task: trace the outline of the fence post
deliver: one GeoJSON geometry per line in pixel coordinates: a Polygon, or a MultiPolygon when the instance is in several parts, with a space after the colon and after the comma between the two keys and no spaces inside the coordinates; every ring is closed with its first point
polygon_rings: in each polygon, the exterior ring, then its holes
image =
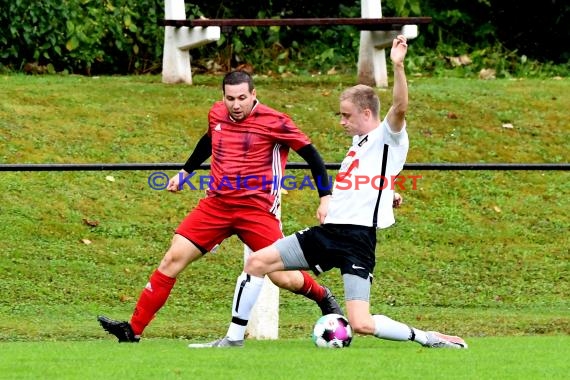
{"type": "MultiPolygon", "coordinates": [[[[279,288],[271,282],[269,278],[265,275],[264,283],[259,297],[252,310],[247,328],[248,337],[256,339],[278,339],[279,319],[279,288]]],[[[244,262],[252,252],[245,244],[244,246],[244,262]]],[[[278,219],[281,219],[281,206],[279,208],[276,215],[278,219]]],[[[281,192],[279,192],[279,201],[281,205],[281,192]]]]}
{"type": "MultiPolygon", "coordinates": [[[[279,288],[270,281],[269,277],[265,276],[263,287],[256,303],[252,310],[246,331],[249,338],[258,339],[278,339],[279,319],[279,288]]],[[[246,258],[251,254],[251,250],[246,246],[244,246],[244,258],[246,258]]]]}

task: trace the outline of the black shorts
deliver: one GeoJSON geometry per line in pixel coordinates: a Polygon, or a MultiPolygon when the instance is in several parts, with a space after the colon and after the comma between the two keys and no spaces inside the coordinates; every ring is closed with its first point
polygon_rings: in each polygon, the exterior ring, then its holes
{"type": "Polygon", "coordinates": [[[376,229],[371,227],[337,224],[325,224],[300,231],[295,234],[298,240],[308,264],[317,275],[333,268],[339,268],[342,274],[353,274],[366,279],[372,278],[375,265],[376,229]]]}

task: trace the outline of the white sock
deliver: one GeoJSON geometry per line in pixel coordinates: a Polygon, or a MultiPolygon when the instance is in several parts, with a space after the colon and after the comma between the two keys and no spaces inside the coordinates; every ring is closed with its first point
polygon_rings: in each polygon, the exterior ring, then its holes
{"type": "Polygon", "coordinates": [[[265,278],[252,276],[244,272],[241,273],[236,282],[232,307],[232,322],[231,322],[226,335],[229,340],[243,340],[245,336],[245,332],[247,327],[247,323],[250,317],[252,309],[256,302],[262,288],[265,278]]]}
{"type": "Polygon", "coordinates": [[[409,327],[408,325],[395,321],[384,315],[373,315],[372,317],[375,323],[375,330],[374,335],[379,338],[388,340],[401,341],[412,340],[424,345],[428,341],[424,331],[409,327]]]}
{"type": "Polygon", "coordinates": [[[414,334],[413,339],[410,339],[422,345],[425,345],[427,342],[427,336],[425,331],[414,328],[411,328],[414,334]]]}

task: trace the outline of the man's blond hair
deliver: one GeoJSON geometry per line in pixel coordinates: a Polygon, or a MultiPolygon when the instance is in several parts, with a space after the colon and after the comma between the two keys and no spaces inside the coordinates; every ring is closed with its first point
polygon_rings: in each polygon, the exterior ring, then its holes
{"type": "Polygon", "coordinates": [[[366,85],[360,84],[344,90],[340,96],[340,101],[348,101],[352,103],[356,106],[359,111],[364,111],[362,110],[369,109],[372,113],[372,114],[378,117],[380,110],[380,101],[378,96],[373,88],[366,85]]]}

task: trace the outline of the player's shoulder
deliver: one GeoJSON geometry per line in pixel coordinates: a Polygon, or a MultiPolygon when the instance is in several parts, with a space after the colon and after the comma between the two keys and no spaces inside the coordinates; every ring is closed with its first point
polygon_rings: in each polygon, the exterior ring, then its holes
{"type": "Polygon", "coordinates": [[[221,101],[216,101],[211,107],[208,113],[210,117],[213,117],[220,118],[227,115],[228,114],[227,109],[223,102],[221,101]]]}
{"type": "Polygon", "coordinates": [[[301,133],[300,129],[288,114],[279,111],[267,106],[258,105],[258,107],[252,114],[253,123],[262,125],[266,131],[271,131],[271,133],[301,133]]]}
{"type": "Polygon", "coordinates": [[[407,139],[407,132],[406,123],[404,122],[402,129],[398,131],[394,131],[391,127],[387,119],[388,118],[384,118],[381,123],[378,129],[378,134],[384,138],[388,138],[389,140],[393,140],[402,141],[407,139]]]}
{"type": "Polygon", "coordinates": [[[223,101],[217,100],[219,101],[215,101],[211,107],[210,112],[217,112],[225,110],[227,111],[227,107],[225,105],[223,101]]]}
{"type": "Polygon", "coordinates": [[[258,102],[255,107],[254,109],[254,113],[261,117],[268,117],[278,119],[284,119],[291,120],[290,116],[284,112],[278,110],[262,103],[258,102]]]}
{"type": "Polygon", "coordinates": [[[359,147],[363,147],[368,151],[384,150],[387,146],[396,148],[409,146],[408,138],[405,129],[395,134],[390,128],[388,123],[384,120],[378,126],[368,133],[365,137],[359,136],[354,136],[358,138],[353,138],[353,147],[356,143],[359,147]]]}

